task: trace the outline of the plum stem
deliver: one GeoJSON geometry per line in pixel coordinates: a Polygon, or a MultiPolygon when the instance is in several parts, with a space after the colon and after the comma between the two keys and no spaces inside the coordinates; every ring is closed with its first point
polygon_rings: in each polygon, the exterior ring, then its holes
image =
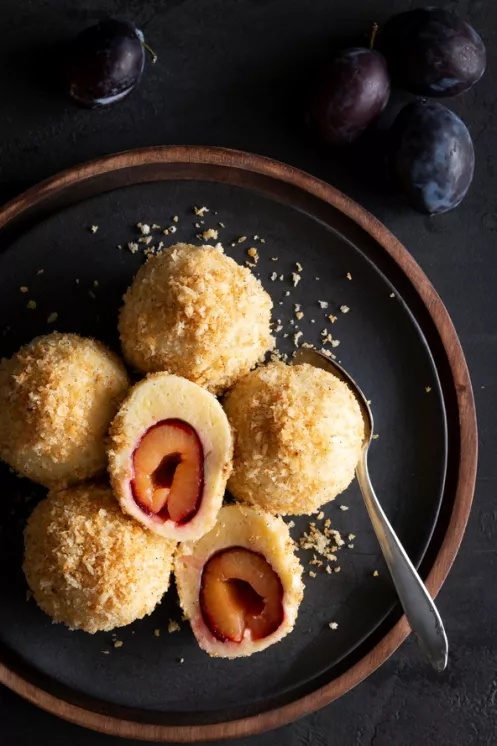
{"type": "Polygon", "coordinates": [[[143,39],[142,44],[144,48],[150,55],[152,64],[156,63],[158,58],[156,54],[148,44],[147,44],[143,39]]]}
{"type": "Polygon", "coordinates": [[[375,21],[372,26],[369,48],[373,50],[376,37],[379,27],[378,25],[375,21]]]}

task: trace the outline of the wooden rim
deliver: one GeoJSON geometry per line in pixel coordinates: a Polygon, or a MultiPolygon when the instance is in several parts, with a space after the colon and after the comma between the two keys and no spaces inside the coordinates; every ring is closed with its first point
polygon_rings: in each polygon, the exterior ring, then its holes
{"type": "MultiPolygon", "coordinates": [[[[461,346],[452,322],[440,298],[424,273],[409,253],[388,229],[364,209],[331,186],[306,173],[271,159],[238,151],[209,147],[174,146],[140,149],[106,157],[69,169],[30,189],[0,209],[0,228],[17,219],[25,211],[70,186],[113,171],[151,164],[195,163],[237,168],[277,180],[304,191],[331,205],[357,224],[379,244],[405,275],[427,310],[444,350],[453,383],[459,421],[459,455],[458,476],[446,532],[437,555],[434,559],[426,581],[427,588],[433,596],[437,594],[447,576],[459,548],[469,516],[475,484],[477,460],[477,433],[475,407],[469,373],[461,346]]],[[[403,616],[369,653],[344,673],[312,693],[281,707],[249,717],[222,723],[192,726],[172,726],[139,722],[106,715],[74,705],[47,692],[0,662],[0,682],[32,703],[60,717],[79,725],[112,735],[161,742],[191,742],[242,737],[279,727],[310,713],[333,701],[358,684],[379,667],[402,643],[411,630],[403,616]]]]}

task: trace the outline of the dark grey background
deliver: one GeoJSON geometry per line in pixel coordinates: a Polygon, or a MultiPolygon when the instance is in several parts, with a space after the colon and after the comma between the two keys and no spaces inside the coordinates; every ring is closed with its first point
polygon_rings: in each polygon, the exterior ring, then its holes
{"type": "MultiPolygon", "coordinates": [[[[449,670],[440,677],[430,672],[412,642],[408,642],[383,668],[346,697],[313,716],[277,732],[239,742],[240,746],[360,746],[412,746],[460,742],[472,746],[488,746],[497,742],[497,661],[493,636],[497,606],[495,593],[497,514],[492,497],[496,474],[493,414],[497,316],[493,285],[497,266],[497,191],[495,183],[497,168],[497,90],[495,82],[497,7],[491,0],[467,0],[438,4],[458,10],[480,30],[488,49],[488,71],[481,84],[449,105],[466,120],[475,141],[477,164],[473,188],[464,203],[454,212],[431,220],[408,211],[383,185],[375,152],[365,147],[349,153],[327,153],[314,145],[301,126],[304,97],[315,70],[339,40],[361,39],[372,23],[411,6],[408,0],[273,0],[171,0],[93,0],[80,9],[72,0],[2,0],[0,11],[2,30],[0,81],[0,199],[4,201],[56,171],[92,157],[137,146],[176,143],[198,143],[235,147],[279,158],[329,181],[372,211],[405,243],[438,289],[456,325],[470,364],[479,414],[481,456],[475,504],[467,534],[453,571],[438,599],[452,645],[449,670]],[[156,66],[149,65],[139,90],[126,101],[105,112],[79,111],[52,91],[46,72],[47,49],[106,13],[135,18],[160,57],[156,66]]],[[[37,710],[7,690],[0,689],[0,745],[25,746],[32,743],[106,746],[119,741],[71,726],[37,710]]]]}

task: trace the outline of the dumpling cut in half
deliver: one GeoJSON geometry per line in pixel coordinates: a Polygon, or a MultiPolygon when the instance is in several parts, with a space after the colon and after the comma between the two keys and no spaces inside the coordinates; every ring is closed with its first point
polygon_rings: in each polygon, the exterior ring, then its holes
{"type": "Polygon", "coordinates": [[[123,510],[155,533],[179,541],[195,540],[210,530],[214,525],[223,500],[227,479],[231,471],[233,444],[230,426],[222,407],[214,396],[199,386],[183,378],[165,373],[155,373],[135,385],[121,407],[112,424],[110,434],[109,471],[113,488],[123,510]]]}
{"type": "Polygon", "coordinates": [[[181,606],[190,623],[199,646],[211,656],[233,658],[252,655],[279,641],[293,629],[303,595],[302,568],[294,552],[295,548],[287,527],[282,519],[246,506],[229,505],[222,508],[215,527],[198,541],[184,544],[179,547],[175,559],[175,575],[181,606]]]}

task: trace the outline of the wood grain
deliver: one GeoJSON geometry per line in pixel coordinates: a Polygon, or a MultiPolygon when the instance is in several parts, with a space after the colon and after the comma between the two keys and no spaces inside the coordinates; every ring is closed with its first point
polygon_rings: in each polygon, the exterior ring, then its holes
{"type": "MultiPolygon", "coordinates": [[[[224,149],[180,146],[142,149],[110,156],[69,169],[30,189],[0,210],[0,234],[4,242],[46,215],[83,198],[129,184],[167,179],[198,179],[224,182],[256,190],[291,204],[297,194],[311,200],[310,210],[318,204],[331,207],[371,237],[386,261],[394,264],[422,305],[432,328],[430,343],[439,349],[438,364],[447,405],[453,408],[460,429],[449,434],[453,443],[451,495],[445,510],[445,523],[440,525],[441,536],[435,537],[436,550],[425,569],[426,585],[434,597],[443,583],[456,556],[468,519],[475,485],[477,458],[477,428],[472,388],[466,363],[457,335],[445,307],[424,273],[401,243],[374,217],[334,188],[310,175],[278,162],[258,156],[224,149]]],[[[191,742],[241,737],[278,727],[307,714],[335,700],[367,677],[387,659],[405,639],[410,630],[403,616],[370,652],[343,674],[314,692],[285,706],[247,718],[217,724],[180,727],[141,722],[87,709],[59,698],[32,683],[12,665],[0,664],[0,682],[41,708],[82,726],[113,735],[159,742],[191,742]]]]}

